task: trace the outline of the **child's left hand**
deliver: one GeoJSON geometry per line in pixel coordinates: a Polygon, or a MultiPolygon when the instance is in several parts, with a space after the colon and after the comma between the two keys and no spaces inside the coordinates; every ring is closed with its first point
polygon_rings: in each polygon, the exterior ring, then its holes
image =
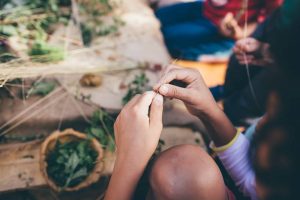
{"type": "Polygon", "coordinates": [[[148,161],[154,152],[157,146],[162,129],[163,97],[159,94],[154,93],[156,92],[150,91],[152,92],[147,92],[142,95],[138,95],[133,98],[122,110],[117,119],[114,126],[115,136],[116,140],[117,154],[118,161],[123,160],[121,161],[130,162],[134,165],[145,165],[148,161]]]}
{"type": "Polygon", "coordinates": [[[249,37],[244,39],[238,40],[233,48],[233,50],[238,61],[241,65],[250,64],[248,65],[263,66],[269,66],[273,64],[274,62],[273,57],[269,49],[270,44],[261,42],[254,38],[249,37]]]}

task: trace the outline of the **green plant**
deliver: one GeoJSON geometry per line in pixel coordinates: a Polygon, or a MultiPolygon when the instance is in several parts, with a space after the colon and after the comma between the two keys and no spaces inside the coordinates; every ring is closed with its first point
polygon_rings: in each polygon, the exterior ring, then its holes
{"type": "Polygon", "coordinates": [[[10,53],[2,53],[4,54],[0,54],[0,63],[3,63],[8,62],[16,58],[17,58],[17,57],[10,53]]]}
{"type": "Polygon", "coordinates": [[[40,82],[33,84],[32,88],[27,92],[27,97],[31,95],[32,94],[40,95],[44,96],[48,94],[54,90],[56,86],[56,83],[52,81],[46,81],[44,82],[40,82]]]}
{"type": "Polygon", "coordinates": [[[114,128],[115,116],[113,116],[106,112],[102,109],[96,110],[93,114],[91,121],[90,127],[87,128],[85,132],[87,133],[88,137],[95,138],[99,141],[104,148],[108,150],[113,152],[115,149],[114,132],[114,128]]]}
{"type": "Polygon", "coordinates": [[[70,1],[64,0],[24,0],[16,2],[11,0],[12,1],[4,1],[1,6],[7,8],[7,9],[0,10],[0,36],[1,40],[6,40],[12,36],[18,37],[20,42],[24,45],[27,45],[29,49],[32,42],[34,42],[28,54],[33,56],[33,61],[38,62],[55,62],[64,59],[64,55],[62,49],[52,46],[46,44],[46,42],[50,33],[49,27],[53,24],[69,20],[71,15],[71,8],[66,9],[61,7],[66,6],[71,6],[70,1]]]}
{"type": "Polygon", "coordinates": [[[135,78],[128,86],[128,90],[126,94],[122,99],[123,105],[127,104],[135,95],[140,94],[144,92],[150,88],[149,84],[148,86],[149,80],[144,72],[142,74],[135,76],[135,78]]]}
{"type": "Polygon", "coordinates": [[[50,45],[43,41],[39,40],[40,41],[36,41],[32,46],[29,52],[30,57],[31,55],[31,60],[35,62],[56,62],[60,61],[64,59],[64,52],[61,48],[50,45]]]}
{"type": "Polygon", "coordinates": [[[123,26],[125,23],[119,17],[115,16],[111,22],[107,23],[105,23],[101,17],[106,15],[113,11],[114,7],[110,0],[79,0],[78,2],[80,10],[80,15],[84,16],[84,21],[80,23],[81,33],[83,42],[85,46],[89,46],[94,36],[105,36],[118,32],[120,26],[123,26]]]}
{"type": "Polygon", "coordinates": [[[80,23],[81,33],[82,40],[85,46],[89,46],[92,40],[93,35],[93,31],[92,27],[91,27],[84,23],[80,23]]]}
{"type": "Polygon", "coordinates": [[[90,172],[94,169],[96,160],[99,154],[92,148],[90,144],[91,144],[89,140],[71,141],[72,142],[61,143],[59,139],[58,139],[53,150],[49,152],[46,162],[47,162],[47,173],[50,178],[55,182],[57,186],[61,187],[63,189],[69,187],[73,187],[79,184],[87,178],[90,172]]]}

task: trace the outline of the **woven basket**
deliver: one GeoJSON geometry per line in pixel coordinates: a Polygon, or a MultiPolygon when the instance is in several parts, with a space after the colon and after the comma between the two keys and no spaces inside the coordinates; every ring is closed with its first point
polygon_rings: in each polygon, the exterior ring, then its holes
{"type": "MultiPolygon", "coordinates": [[[[43,175],[48,185],[53,189],[58,192],[62,191],[62,188],[56,185],[54,181],[49,177],[47,173],[47,169],[48,163],[46,162],[47,156],[50,151],[54,149],[56,142],[58,139],[63,143],[69,142],[75,140],[83,140],[88,138],[85,134],[77,132],[72,129],[67,129],[62,132],[57,131],[52,134],[47,138],[46,139],[41,146],[40,155],[40,168],[43,175]]],[[[73,191],[77,191],[81,189],[89,186],[94,183],[98,181],[104,168],[103,155],[103,150],[101,145],[96,139],[92,139],[91,142],[91,146],[98,154],[98,156],[96,160],[96,164],[93,170],[87,178],[79,184],[73,187],[64,188],[63,190],[69,192],[73,191]]]]}

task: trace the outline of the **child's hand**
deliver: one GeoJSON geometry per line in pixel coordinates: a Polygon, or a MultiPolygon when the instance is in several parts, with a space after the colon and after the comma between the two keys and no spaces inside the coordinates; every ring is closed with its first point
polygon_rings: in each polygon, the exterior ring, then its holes
{"type": "Polygon", "coordinates": [[[162,124],[163,100],[162,96],[151,91],[152,92],[147,92],[142,95],[137,95],[123,108],[116,121],[114,127],[116,141],[117,151],[117,158],[122,161],[131,162],[133,166],[136,165],[143,165],[148,162],[155,150],[157,146],[162,129],[163,125],[162,124]]]}
{"type": "Polygon", "coordinates": [[[153,87],[154,90],[159,92],[162,95],[171,98],[175,98],[183,101],[185,104],[189,112],[194,115],[200,117],[204,114],[204,115],[213,111],[218,107],[211,93],[205,83],[201,75],[198,70],[182,68],[177,66],[172,65],[167,68],[159,82],[153,87]],[[185,88],[169,84],[174,80],[183,81],[187,85],[185,88]]]}
{"type": "Polygon", "coordinates": [[[239,63],[243,65],[247,63],[250,65],[266,66],[269,65],[273,63],[273,59],[271,54],[269,50],[269,44],[260,42],[254,38],[246,38],[237,41],[233,49],[234,52],[239,63]]]}
{"type": "Polygon", "coordinates": [[[243,32],[242,28],[238,25],[238,23],[235,19],[232,13],[228,13],[220,23],[219,27],[220,31],[221,34],[226,37],[231,38],[236,40],[242,38],[243,36],[243,32]]]}

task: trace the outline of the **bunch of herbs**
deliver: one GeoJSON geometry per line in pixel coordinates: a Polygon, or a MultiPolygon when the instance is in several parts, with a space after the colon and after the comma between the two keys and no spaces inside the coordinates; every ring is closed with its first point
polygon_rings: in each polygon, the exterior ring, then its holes
{"type": "Polygon", "coordinates": [[[58,139],[53,150],[48,153],[46,162],[48,163],[47,170],[47,174],[55,183],[58,186],[63,190],[63,189],[76,186],[86,179],[95,166],[98,154],[91,146],[90,140],[84,140],[72,141],[63,143],[58,139]]]}

